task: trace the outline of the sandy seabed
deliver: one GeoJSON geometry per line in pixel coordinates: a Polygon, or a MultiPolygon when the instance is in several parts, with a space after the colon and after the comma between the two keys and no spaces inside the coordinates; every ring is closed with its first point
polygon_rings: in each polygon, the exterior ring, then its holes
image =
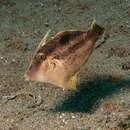
{"type": "Polygon", "coordinates": [[[36,0],[0,0],[0,130],[129,130],[130,128],[130,1],[128,0],[36,0]],[[97,21],[97,23],[104,27],[109,36],[106,42],[99,48],[95,49],[88,62],[82,70],[81,70],[79,78],[80,79],[79,88],[77,91],[64,91],[61,89],[48,84],[29,82],[24,81],[24,73],[39,42],[48,29],[52,29],[52,35],[59,31],[69,29],[87,29],[94,17],[97,21]]]}

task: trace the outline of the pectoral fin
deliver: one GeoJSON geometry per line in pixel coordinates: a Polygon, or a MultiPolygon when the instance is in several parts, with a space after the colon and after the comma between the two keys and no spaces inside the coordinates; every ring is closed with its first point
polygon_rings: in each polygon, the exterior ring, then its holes
{"type": "Polygon", "coordinates": [[[67,82],[66,85],[66,89],[71,90],[76,90],[77,78],[77,74],[76,74],[72,76],[71,76],[67,82]]]}

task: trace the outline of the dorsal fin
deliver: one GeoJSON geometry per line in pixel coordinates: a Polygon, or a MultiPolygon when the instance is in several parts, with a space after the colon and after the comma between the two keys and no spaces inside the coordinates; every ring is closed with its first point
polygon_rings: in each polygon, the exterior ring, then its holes
{"type": "Polygon", "coordinates": [[[40,48],[45,45],[50,32],[51,32],[50,28],[42,39],[37,48],[35,52],[33,58],[35,56],[40,48]]]}
{"type": "Polygon", "coordinates": [[[33,60],[38,51],[41,47],[45,45],[50,32],[51,32],[50,28],[42,39],[38,46],[36,50],[30,63],[29,66],[26,71],[25,75],[26,77],[26,74],[33,62],[33,60]]]}
{"type": "Polygon", "coordinates": [[[96,19],[94,18],[90,26],[91,31],[92,30],[96,24],[96,19]]]}
{"type": "Polygon", "coordinates": [[[40,43],[39,44],[38,48],[36,49],[38,49],[46,44],[47,39],[51,31],[50,28],[42,39],[40,43]]]}

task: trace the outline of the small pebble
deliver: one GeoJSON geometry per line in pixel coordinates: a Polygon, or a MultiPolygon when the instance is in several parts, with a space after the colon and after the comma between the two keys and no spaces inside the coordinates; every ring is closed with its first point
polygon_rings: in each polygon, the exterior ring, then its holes
{"type": "Polygon", "coordinates": [[[62,128],[65,126],[60,126],[62,128]]]}
{"type": "Polygon", "coordinates": [[[122,98],[121,101],[121,103],[124,103],[125,102],[122,98]]]}
{"type": "Polygon", "coordinates": [[[14,122],[14,119],[11,119],[10,122],[14,122]]]}
{"type": "Polygon", "coordinates": [[[0,58],[2,60],[5,58],[1,57],[0,58]]]}
{"type": "Polygon", "coordinates": [[[62,116],[65,116],[64,112],[63,114],[62,112],[62,116]]]}
{"type": "Polygon", "coordinates": [[[42,3],[39,4],[41,5],[39,6],[44,7],[44,4],[42,3]]]}
{"type": "Polygon", "coordinates": [[[9,61],[5,60],[5,64],[6,63],[9,61]]]}
{"type": "Polygon", "coordinates": [[[116,115],[116,113],[111,113],[114,115],[116,115]]]}
{"type": "Polygon", "coordinates": [[[17,60],[13,59],[12,58],[12,62],[15,62],[17,60]]]}
{"type": "Polygon", "coordinates": [[[69,122],[65,121],[64,123],[67,124],[69,122]]]}
{"type": "Polygon", "coordinates": [[[59,115],[60,119],[62,118],[61,114],[60,117],[59,115]]]}
{"type": "Polygon", "coordinates": [[[47,21],[45,24],[46,27],[49,27],[49,23],[47,21]]]}
{"type": "Polygon", "coordinates": [[[39,106],[41,105],[43,101],[41,95],[38,95],[38,96],[37,100],[36,105],[39,106]]]}
{"type": "Polygon", "coordinates": [[[124,63],[122,66],[122,69],[125,70],[126,70],[130,69],[130,62],[126,62],[128,63],[124,63]]]}
{"type": "Polygon", "coordinates": [[[105,109],[101,108],[101,112],[105,111],[103,110],[105,109]]]}
{"type": "Polygon", "coordinates": [[[65,119],[62,119],[62,122],[65,123],[65,119]]]}
{"type": "Polygon", "coordinates": [[[72,116],[72,119],[77,118],[74,116],[72,116]]]}

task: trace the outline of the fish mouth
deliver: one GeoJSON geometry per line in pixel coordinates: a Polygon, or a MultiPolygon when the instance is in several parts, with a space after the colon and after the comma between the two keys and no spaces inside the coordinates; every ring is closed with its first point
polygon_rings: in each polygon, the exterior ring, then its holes
{"type": "Polygon", "coordinates": [[[28,70],[24,75],[25,82],[26,81],[33,81],[35,79],[35,75],[37,75],[28,70]]]}
{"type": "Polygon", "coordinates": [[[24,74],[24,77],[25,81],[30,81],[31,79],[31,77],[26,74],[24,74]]]}

